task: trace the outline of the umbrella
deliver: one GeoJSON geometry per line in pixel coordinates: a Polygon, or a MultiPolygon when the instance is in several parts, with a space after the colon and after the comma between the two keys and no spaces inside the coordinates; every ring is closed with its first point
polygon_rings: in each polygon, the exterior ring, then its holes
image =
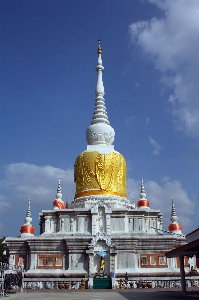
{"type": "Polygon", "coordinates": [[[102,257],[106,256],[106,252],[102,250],[98,252],[97,251],[97,255],[101,257],[102,257]]]}

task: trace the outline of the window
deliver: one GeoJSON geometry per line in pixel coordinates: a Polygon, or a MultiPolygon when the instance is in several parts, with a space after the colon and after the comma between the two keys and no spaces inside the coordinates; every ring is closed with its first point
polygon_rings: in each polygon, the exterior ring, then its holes
{"type": "Polygon", "coordinates": [[[38,266],[44,266],[44,257],[38,257],[38,266]]]}
{"type": "Polygon", "coordinates": [[[40,269],[54,269],[52,268],[62,269],[63,267],[63,255],[61,254],[56,254],[52,255],[48,254],[43,254],[40,256],[39,254],[38,257],[37,268],[40,269]]]}
{"type": "Polygon", "coordinates": [[[146,256],[142,256],[141,261],[143,266],[144,265],[148,265],[147,257],[146,256]]]}
{"type": "Polygon", "coordinates": [[[56,257],[55,260],[55,265],[58,266],[62,266],[62,257],[56,257]]]}
{"type": "Polygon", "coordinates": [[[150,265],[156,265],[156,256],[150,256],[150,265]]]}
{"type": "Polygon", "coordinates": [[[22,266],[20,267],[24,266],[24,259],[21,257],[19,257],[18,264],[18,266],[22,266]]]}
{"type": "Polygon", "coordinates": [[[49,266],[53,266],[53,257],[47,257],[46,260],[46,265],[49,266]]]}
{"type": "Polygon", "coordinates": [[[159,256],[159,265],[166,265],[166,257],[164,256],[159,256]]]}

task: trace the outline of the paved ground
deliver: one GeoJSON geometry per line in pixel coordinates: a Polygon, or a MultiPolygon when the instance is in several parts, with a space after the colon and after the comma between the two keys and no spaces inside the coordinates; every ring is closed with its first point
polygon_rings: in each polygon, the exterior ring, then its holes
{"type": "Polygon", "coordinates": [[[122,291],[120,290],[84,290],[86,291],[78,290],[28,290],[23,293],[19,292],[9,295],[9,299],[30,300],[44,300],[42,299],[51,300],[121,300],[142,299],[159,300],[163,299],[169,300],[178,299],[185,300],[190,299],[194,300],[195,299],[199,299],[199,288],[192,288],[188,290],[186,296],[182,295],[179,289],[143,289],[145,290],[139,289],[134,290],[130,289],[122,291]]]}

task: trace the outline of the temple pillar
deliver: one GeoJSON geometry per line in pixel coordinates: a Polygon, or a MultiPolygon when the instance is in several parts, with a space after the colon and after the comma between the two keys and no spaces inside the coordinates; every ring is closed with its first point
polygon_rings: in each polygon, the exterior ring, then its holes
{"type": "Polygon", "coordinates": [[[125,232],[128,232],[129,228],[128,220],[129,222],[129,220],[127,216],[125,216],[124,220],[124,224],[125,228],[124,226],[125,230],[124,228],[125,232]]]}
{"type": "Polygon", "coordinates": [[[110,225],[110,214],[106,214],[106,229],[107,235],[110,235],[111,234],[110,225]]]}
{"type": "Polygon", "coordinates": [[[71,270],[72,268],[72,254],[70,250],[69,253],[69,262],[68,269],[71,270]]]}
{"type": "Polygon", "coordinates": [[[46,233],[50,232],[50,217],[49,216],[45,216],[45,231],[46,233]]]}
{"type": "Polygon", "coordinates": [[[9,257],[9,265],[10,265],[14,266],[15,264],[15,255],[12,255],[12,253],[9,257]]]}
{"type": "MultiPolygon", "coordinates": [[[[70,231],[73,232],[74,232],[74,218],[70,218],[70,231]]],[[[62,231],[63,231],[63,230],[62,229],[62,231]]]]}
{"type": "Polygon", "coordinates": [[[118,252],[119,251],[115,250],[115,248],[110,247],[110,276],[112,272],[112,275],[113,273],[115,278],[116,261],[116,255],[118,252]]]}
{"type": "Polygon", "coordinates": [[[96,226],[97,228],[97,221],[96,223],[97,219],[97,215],[98,214],[94,213],[92,215],[92,236],[96,234],[97,230],[96,226]]]}
{"type": "Polygon", "coordinates": [[[30,261],[30,269],[36,269],[37,261],[37,254],[31,254],[30,261]]]}
{"type": "Polygon", "coordinates": [[[90,250],[86,250],[87,255],[88,253],[89,259],[89,274],[94,274],[94,250],[92,249],[88,249],[90,250]]]}
{"type": "Polygon", "coordinates": [[[54,219],[54,232],[56,233],[58,231],[57,228],[57,219],[54,219]]]}
{"type": "Polygon", "coordinates": [[[64,231],[64,218],[61,216],[59,216],[60,220],[60,231],[64,231]]]}
{"type": "Polygon", "coordinates": [[[180,269],[181,279],[182,293],[185,294],[186,294],[186,283],[185,278],[184,263],[184,256],[180,256],[180,269]]]}

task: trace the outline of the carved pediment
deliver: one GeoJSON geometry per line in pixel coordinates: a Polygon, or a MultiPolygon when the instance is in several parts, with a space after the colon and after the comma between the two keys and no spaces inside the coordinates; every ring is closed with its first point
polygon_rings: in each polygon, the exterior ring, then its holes
{"type": "Polygon", "coordinates": [[[114,246],[114,244],[112,243],[110,235],[106,235],[108,234],[102,230],[99,231],[101,232],[97,232],[95,236],[94,234],[92,237],[91,243],[88,245],[92,246],[96,246],[98,240],[104,240],[106,242],[107,246],[114,246]]]}
{"type": "Polygon", "coordinates": [[[112,208],[111,207],[109,204],[105,203],[105,201],[106,200],[102,199],[100,200],[95,204],[91,207],[91,213],[97,213],[98,211],[98,207],[104,207],[105,209],[105,213],[110,213],[112,212],[112,208]]]}

